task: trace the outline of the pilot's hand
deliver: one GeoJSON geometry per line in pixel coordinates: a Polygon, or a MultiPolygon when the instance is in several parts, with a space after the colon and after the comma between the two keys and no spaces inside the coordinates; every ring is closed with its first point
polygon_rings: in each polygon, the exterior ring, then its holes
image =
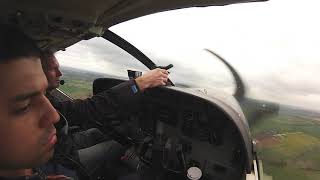
{"type": "Polygon", "coordinates": [[[144,73],[141,77],[136,78],[136,82],[140,90],[143,91],[148,88],[154,88],[152,87],[162,86],[166,85],[166,84],[168,80],[168,71],[163,69],[157,68],[144,73]]]}

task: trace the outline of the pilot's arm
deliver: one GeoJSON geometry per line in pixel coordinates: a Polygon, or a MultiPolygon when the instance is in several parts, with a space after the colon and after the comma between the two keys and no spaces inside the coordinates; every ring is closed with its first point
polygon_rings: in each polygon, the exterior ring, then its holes
{"type": "Polygon", "coordinates": [[[96,121],[101,122],[116,119],[129,112],[132,107],[139,103],[139,97],[143,91],[149,88],[165,85],[168,79],[168,71],[161,69],[156,69],[149,71],[140,77],[122,83],[108,90],[104,91],[84,100],[77,99],[73,101],[69,101],[61,102],[54,103],[55,108],[61,112],[68,120],[71,125],[81,125],[96,121]]]}

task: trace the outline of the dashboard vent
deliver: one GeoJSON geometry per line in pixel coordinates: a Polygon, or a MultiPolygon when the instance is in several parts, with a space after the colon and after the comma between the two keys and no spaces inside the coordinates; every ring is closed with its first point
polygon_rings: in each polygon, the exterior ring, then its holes
{"type": "Polygon", "coordinates": [[[213,131],[208,129],[209,128],[197,128],[199,129],[197,135],[198,139],[201,141],[205,141],[209,142],[209,143],[214,145],[218,145],[220,144],[218,140],[218,138],[216,134],[217,133],[213,131]]]}
{"type": "Polygon", "coordinates": [[[159,112],[158,116],[158,120],[165,122],[167,122],[170,117],[170,113],[169,110],[165,109],[161,109],[159,112]]]}
{"type": "Polygon", "coordinates": [[[191,137],[192,135],[193,137],[194,131],[194,123],[196,119],[196,115],[193,111],[189,110],[191,111],[185,110],[187,111],[184,111],[182,116],[183,121],[182,132],[186,135],[191,137]]]}
{"type": "Polygon", "coordinates": [[[167,124],[171,125],[176,126],[177,122],[177,118],[173,110],[170,109],[166,107],[162,107],[162,106],[158,108],[159,110],[157,114],[157,118],[155,118],[159,121],[161,121],[167,124]]]}

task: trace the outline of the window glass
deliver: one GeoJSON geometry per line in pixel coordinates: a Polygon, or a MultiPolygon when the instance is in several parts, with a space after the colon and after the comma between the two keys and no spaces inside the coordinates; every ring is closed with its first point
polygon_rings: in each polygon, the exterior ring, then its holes
{"type": "Polygon", "coordinates": [[[145,66],[129,54],[123,50],[106,40],[102,38],[93,38],[93,39],[82,41],[68,48],[64,51],[60,51],[55,54],[60,64],[63,75],[62,79],[65,81],[65,84],[60,86],[59,89],[74,98],[79,98],[83,99],[92,96],[92,84],[94,79],[103,77],[108,78],[113,78],[127,80],[127,69],[133,70],[144,71],[148,69],[145,66]]]}
{"type": "MultiPolygon", "coordinates": [[[[259,3],[239,4],[227,6],[183,9],[160,13],[139,18],[115,26],[110,29],[140,49],[158,65],[174,64],[171,70],[170,77],[175,84],[179,86],[205,89],[209,94],[211,89],[219,89],[232,95],[236,86],[227,68],[214,57],[203,49],[211,49],[223,57],[237,70],[244,81],[246,88],[246,96],[239,101],[249,123],[251,132],[257,145],[258,156],[261,160],[265,179],[281,180],[286,179],[294,180],[309,179],[316,180],[320,179],[320,86],[319,74],[320,64],[320,26],[318,22],[320,2],[315,0],[279,0],[259,3]]],[[[210,95],[218,96],[214,90],[210,95]]]]}

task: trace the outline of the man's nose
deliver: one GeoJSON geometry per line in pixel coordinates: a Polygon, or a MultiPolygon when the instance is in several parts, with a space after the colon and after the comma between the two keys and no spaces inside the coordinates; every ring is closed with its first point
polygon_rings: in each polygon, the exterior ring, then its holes
{"type": "Polygon", "coordinates": [[[62,72],[58,69],[56,70],[57,76],[58,77],[62,76],[62,72]]]}
{"type": "Polygon", "coordinates": [[[45,104],[42,106],[45,108],[45,112],[44,110],[40,121],[41,127],[48,127],[60,121],[60,117],[56,110],[52,105],[49,100],[45,97],[44,96],[45,100],[45,104]]]}

